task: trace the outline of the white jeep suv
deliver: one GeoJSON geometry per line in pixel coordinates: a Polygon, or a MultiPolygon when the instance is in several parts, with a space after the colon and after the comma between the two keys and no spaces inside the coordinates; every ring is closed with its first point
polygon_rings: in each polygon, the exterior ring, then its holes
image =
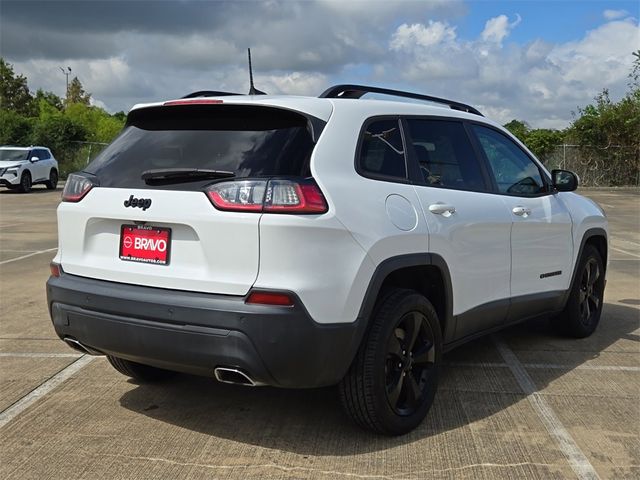
{"type": "Polygon", "coordinates": [[[78,351],[105,355],[117,370],[139,380],[157,380],[175,370],[214,377],[223,382],[298,388],[337,385],[347,413],[360,425],[387,434],[404,434],[419,424],[433,403],[443,353],[469,340],[523,320],[548,315],[569,335],[585,338],[595,330],[601,313],[608,251],[607,220],[598,205],[574,192],[578,178],[568,170],[550,172],[509,132],[468,105],[433,97],[373,87],[342,85],[327,90],[320,98],[255,95],[251,96],[206,92],[167,102],[134,106],[120,135],[85,170],[69,176],[58,211],[59,248],[47,286],[49,310],[58,336],[78,351]],[[369,92],[430,101],[426,104],[360,98],[369,92]]]}
{"type": "Polygon", "coordinates": [[[0,146],[0,185],[12,189],[16,189],[24,193],[30,192],[33,184],[43,184],[49,189],[53,190],[57,187],[58,179],[58,163],[48,148],[37,146],[24,147],[0,146]]]}

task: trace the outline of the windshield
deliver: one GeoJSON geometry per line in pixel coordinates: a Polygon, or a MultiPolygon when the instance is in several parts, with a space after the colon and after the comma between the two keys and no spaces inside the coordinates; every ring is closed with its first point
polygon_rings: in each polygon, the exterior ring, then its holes
{"type": "MultiPolygon", "coordinates": [[[[127,125],[119,137],[85,168],[86,172],[97,176],[101,186],[110,187],[143,188],[147,187],[141,176],[144,171],[171,169],[204,169],[228,172],[236,177],[279,176],[311,176],[309,162],[314,145],[306,116],[284,110],[264,107],[230,106],[217,106],[158,107],[135,111],[130,114],[127,125]]],[[[211,183],[211,178],[194,179],[185,177],[178,187],[166,187],[195,189],[206,183],[211,183]]]]}
{"type": "Polygon", "coordinates": [[[15,161],[26,160],[28,157],[29,150],[19,149],[0,149],[0,161],[15,161]]]}

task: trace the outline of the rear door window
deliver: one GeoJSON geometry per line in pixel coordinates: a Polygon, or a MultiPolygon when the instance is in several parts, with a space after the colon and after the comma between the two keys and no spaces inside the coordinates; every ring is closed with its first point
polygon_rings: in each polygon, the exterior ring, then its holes
{"type": "Polygon", "coordinates": [[[399,119],[383,119],[371,121],[367,124],[362,135],[357,165],[359,173],[365,176],[385,180],[407,180],[407,173],[405,155],[400,127],[399,119]]]}
{"type": "MultiPolygon", "coordinates": [[[[142,173],[149,170],[177,168],[218,170],[233,172],[236,177],[291,176],[307,177],[311,175],[309,163],[314,146],[309,120],[301,114],[276,108],[222,105],[192,105],[182,106],[153,107],[131,112],[125,129],[84,171],[97,176],[101,186],[114,187],[158,188],[157,186],[149,187],[141,177],[142,173]]],[[[211,178],[171,183],[162,187],[172,189],[199,189],[203,184],[211,183],[211,178]]]]}
{"type": "Polygon", "coordinates": [[[487,191],[485,179],[479,162],[462,123],[457,121],[408,118],[407,122],[412,146],[419,164],[422,176],[426,185],[464,190],[481,191],[487,191]]]}

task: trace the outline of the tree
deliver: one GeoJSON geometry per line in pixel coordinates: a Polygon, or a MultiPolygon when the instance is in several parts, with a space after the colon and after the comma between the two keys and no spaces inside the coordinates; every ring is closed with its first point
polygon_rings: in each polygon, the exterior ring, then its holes
{"type": "Polygon", "coordinates": [[[32,96],[28,88],[26,76],[20,75],[15,76],[13,66],[0,57],[0,106],[4,109],[8,109],[23,115],[28,116],[33,115],[35,109],[32,96]]]}
{"type": "Polygon", "coordinates": [[[564,142],[564,132],[550,129],[531,129],[526,122],[515,119],[503,126],[507,129],[526,145],[538,158],[543,158],[547,155],[552,152],[555,147],[564,142]]]}
{"type": "Polygon", "coordinates": [[[59,111],[63,110],[63,102],[61,98],[52,92],[48,92],[41,89],[38,89],[34,98],[35,104],[40,107],[40,102],[44,102],[55,109],[59,111]]]}
{"type": "Polygon", "coordinates": [[[555,147],[564,143],[564,132],[558,130],[546,129],[536,129],[530,131],[526,138],[526,145],[538,158],[542,159],[551,153],[552,153],[555,147]]]}
{"type": "Polygon", "coordinates": [[[0,109],[0,145],[28,145],[30,142],[33,126],[33,122],[29,119],[12,110],[4,109],[0,109]]]}
{"type": "Polygon", "coordinates": [[[67,105],[75,103],[78,103],[86,105],[90,105],[91,94],[85,91],[81,83],[77,77],[74,77],[70,83],[68,89],[66,103],[67,105]]]}
{"type": "Polygon", "coordinates": [[[32,136],[32,143],[49,147],[54,153],[54,155],[64,158],[64,152],[71,147],[72,142],[86,140],[87,132],[85,128],[79,123],[63,115],[52,116],[39,121],[35,127],[32,136]]]}
{"type": "Polygon", "coordinates": [[[528,134],[530,130],[529,126],[526,122],[514,119],[508,123],[503,126],[508,130],[520,140],[524,143],[528,134]]]}

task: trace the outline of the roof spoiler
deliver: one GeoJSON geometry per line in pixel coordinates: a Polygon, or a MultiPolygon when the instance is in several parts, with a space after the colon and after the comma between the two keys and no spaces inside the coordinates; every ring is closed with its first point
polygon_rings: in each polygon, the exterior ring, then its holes
{"type": "Polygon", "coordinates": [[[229,92],[219,91],[214,91],[205,90],[201,91],[197,91],[181,97],[183,99],[203,97],[215,97],[224,96],[241,95],[243,94],[229,92]]]}
{"type": "Polygon", "coordinates": [[[452,109],[483,116],[477,109],[469,105],[462,103],[438,97],[403,91],[377,87],[360,85],[346,84],[331,86],[321,94],[318,98],[345,98],[358,99],[368,93],[375,93],[393,96],[420,100],[447,105],[452,109]]]}

